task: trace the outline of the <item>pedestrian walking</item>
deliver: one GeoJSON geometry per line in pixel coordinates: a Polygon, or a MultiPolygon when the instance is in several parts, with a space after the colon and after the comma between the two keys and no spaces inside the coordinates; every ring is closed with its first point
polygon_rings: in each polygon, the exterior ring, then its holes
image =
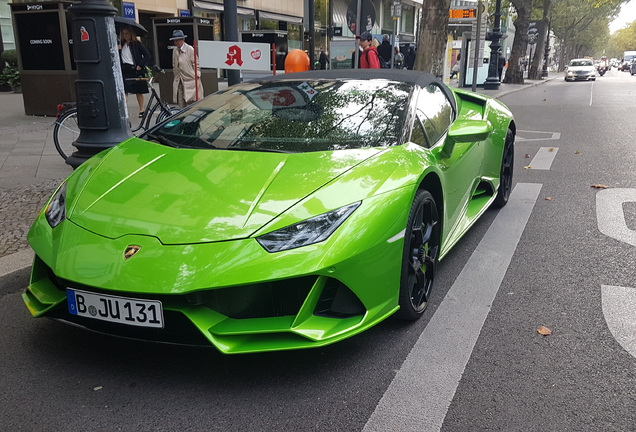
{"type": "Polygon", "coordinates": [[[402,69],[404,61],[404,57],[402,53],[400,52],[398,46],[394,47],[394,69],[402,69]]]}
{"type": "Polygon", "coordinates": [[[407,54],[405,58],[405,65],[408,70],[412,70],[413,69],[416,57],[415,49],[413,47],[409,47],[408,50],[407,54]]]}
{"type": "Polygon", "coordinates": [[[321,50],[318,62],[319,62],[320,68],[321,70],[325,70],[327,69],[327,65],[329,62],[328,57],[324,51],[324,50],[321,49],[321,50]]]}
{"type": "Polygon", "coordinates": [[[503,70],[506,63],[506,60],[502,53],[502,52],[501,48],[498,53],[498,60],[497,65],[499,81],[501,81],[502,80],[503,70]]]}
{"type": "Polygon", "coordinates": [[[129,93],[136,95],[139,108],[138,118],[143,118],[145,104],[144,99],[144,95],[149,93],[148,85],[146,81],[133,81],[132,79],[145,77],[146,73],[146,65],[150,62],[151,56],[149,52],[141,42],[137,38],[135,31],[130,27],[124,27],[121,31],[119,49],[120,60],[127,102],[129,93]]]}
{"type": "Polygon", "coordinates": [[[195,64],[194,48],[185,42],[186,35],[180,30],[174,30],[172,36],[169,40],[173,41],[175,47],[173,51],[173,70],[174,74],[173,91],[173,97],[181,109],[199,99],[203,98],[203,87],[201,81],[201,74],[197,58],[196,65],[195,64]]]}
{"type": "Polygon", "coordinates": [[[389,35],[385,34],[384,36],[383,34],[383,40],[379,47],[377,48],[378,54],[381,58],[382,57],[387,64],[390,64],[391,58],[391,53],[392,49],[391,45],[389,41],[389,35]]]}
{"type": "Polygon", "coordinates": [[[371,68],[378,69],[381,67],[377,49],[376,47],[372,46],[372,42],[373,38],[369,32],[364,32],[360,37],[360,46],[362,47],[363,51],[360,57],[360,68],[371,68]]]}

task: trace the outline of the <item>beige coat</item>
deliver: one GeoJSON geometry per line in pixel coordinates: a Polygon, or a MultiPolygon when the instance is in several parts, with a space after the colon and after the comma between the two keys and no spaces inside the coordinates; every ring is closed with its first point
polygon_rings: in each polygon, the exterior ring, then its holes
{"type": "MultiPolygon", "coordinates": [[[[186,105],[196,101],[194,70],[194,49],[191,45],[184,43],[181,49],[173,48],[173,71],[174,75],[173,90],[173,101],[178,102],[177,98],[179,83],[183,82],[186,105]]],[[[203,92],[203,87],[201,81],[201,74],[197,59],[198,100],[200,100],[204,97],[203,92]]]]}

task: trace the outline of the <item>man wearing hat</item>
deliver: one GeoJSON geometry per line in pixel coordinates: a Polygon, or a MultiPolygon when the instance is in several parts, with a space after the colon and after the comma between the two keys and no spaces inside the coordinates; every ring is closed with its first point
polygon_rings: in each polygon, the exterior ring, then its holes
{"type": "Polygon", "coordinates": [[[360,40],[360,46],[363,50],[360,56],[360,68],[375,68],[379,69],[381,67],[378,52],[376,47],[372,46],[372,35],[368,32],[364,32],[359,36],[360,40]]]}
{"type": "Polygon", "coordinates": [[[174,42],[175,47],[173,51],[173,70],[174,74],[173,93],[173,98],[178,104],[182,108],[194,102],[203,98],[203,89],[201,81],[201,74],[197,60],[195,64],[194,48],[185,42],[186,35],[180,30],[174,30],[170,40],[174,42]],[[195,69],[197,76],[195,85],[195,69]]]}

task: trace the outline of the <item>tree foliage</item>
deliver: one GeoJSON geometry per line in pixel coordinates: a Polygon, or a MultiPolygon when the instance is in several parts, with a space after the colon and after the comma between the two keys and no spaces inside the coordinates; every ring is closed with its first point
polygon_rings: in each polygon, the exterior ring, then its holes
{"type": "Polygon", "coordinates": [[[619,13],[621,5],[628,0],[554,0],[552,15],[552,28],[556,37],[561,40],[560,70],[568,59],[577,57],[598,55],[606,44],[609,37],[608,23],[619,13]]]}

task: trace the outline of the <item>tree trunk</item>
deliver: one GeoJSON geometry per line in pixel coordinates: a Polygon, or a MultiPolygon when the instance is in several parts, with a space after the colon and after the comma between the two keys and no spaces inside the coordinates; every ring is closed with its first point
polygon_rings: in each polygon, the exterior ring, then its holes
{"type": "Polygon", "coordinates": [[[544,58],[546,41],[549,36],[549,18],[551,6],[551,0],[543,0],[543,15],[542,19],[543,25],[543,30],[539,36],[535,47],[534,56],[529,71],[528,78],[534,80],[541,79],[542,71],[542,61],[544,58]]]}
{"type": "Polygon", "coordinates": [[[503,82],[509,84],[524,84],[523,76],[524,70],[521,64],[521,59],[525,58],[528,37],[527,35],[529,26],[530,16],[532,5],[530,0],[529,5],[527,1],[522,2],[518,0],[513,2],[518,15],[514,23],[516,30],[510,57],[508,60],[508,67],[503,82]]]}
{"type": "Polygon", "coordinates": [[[424,0],[422,7],[422,15],[418,40],[417,53],[414,69],[429,72],[438,78],[442,78],[444,72],[443,67],[447,41],[447,33],[449,17],[450,0],[424,0]]]}

